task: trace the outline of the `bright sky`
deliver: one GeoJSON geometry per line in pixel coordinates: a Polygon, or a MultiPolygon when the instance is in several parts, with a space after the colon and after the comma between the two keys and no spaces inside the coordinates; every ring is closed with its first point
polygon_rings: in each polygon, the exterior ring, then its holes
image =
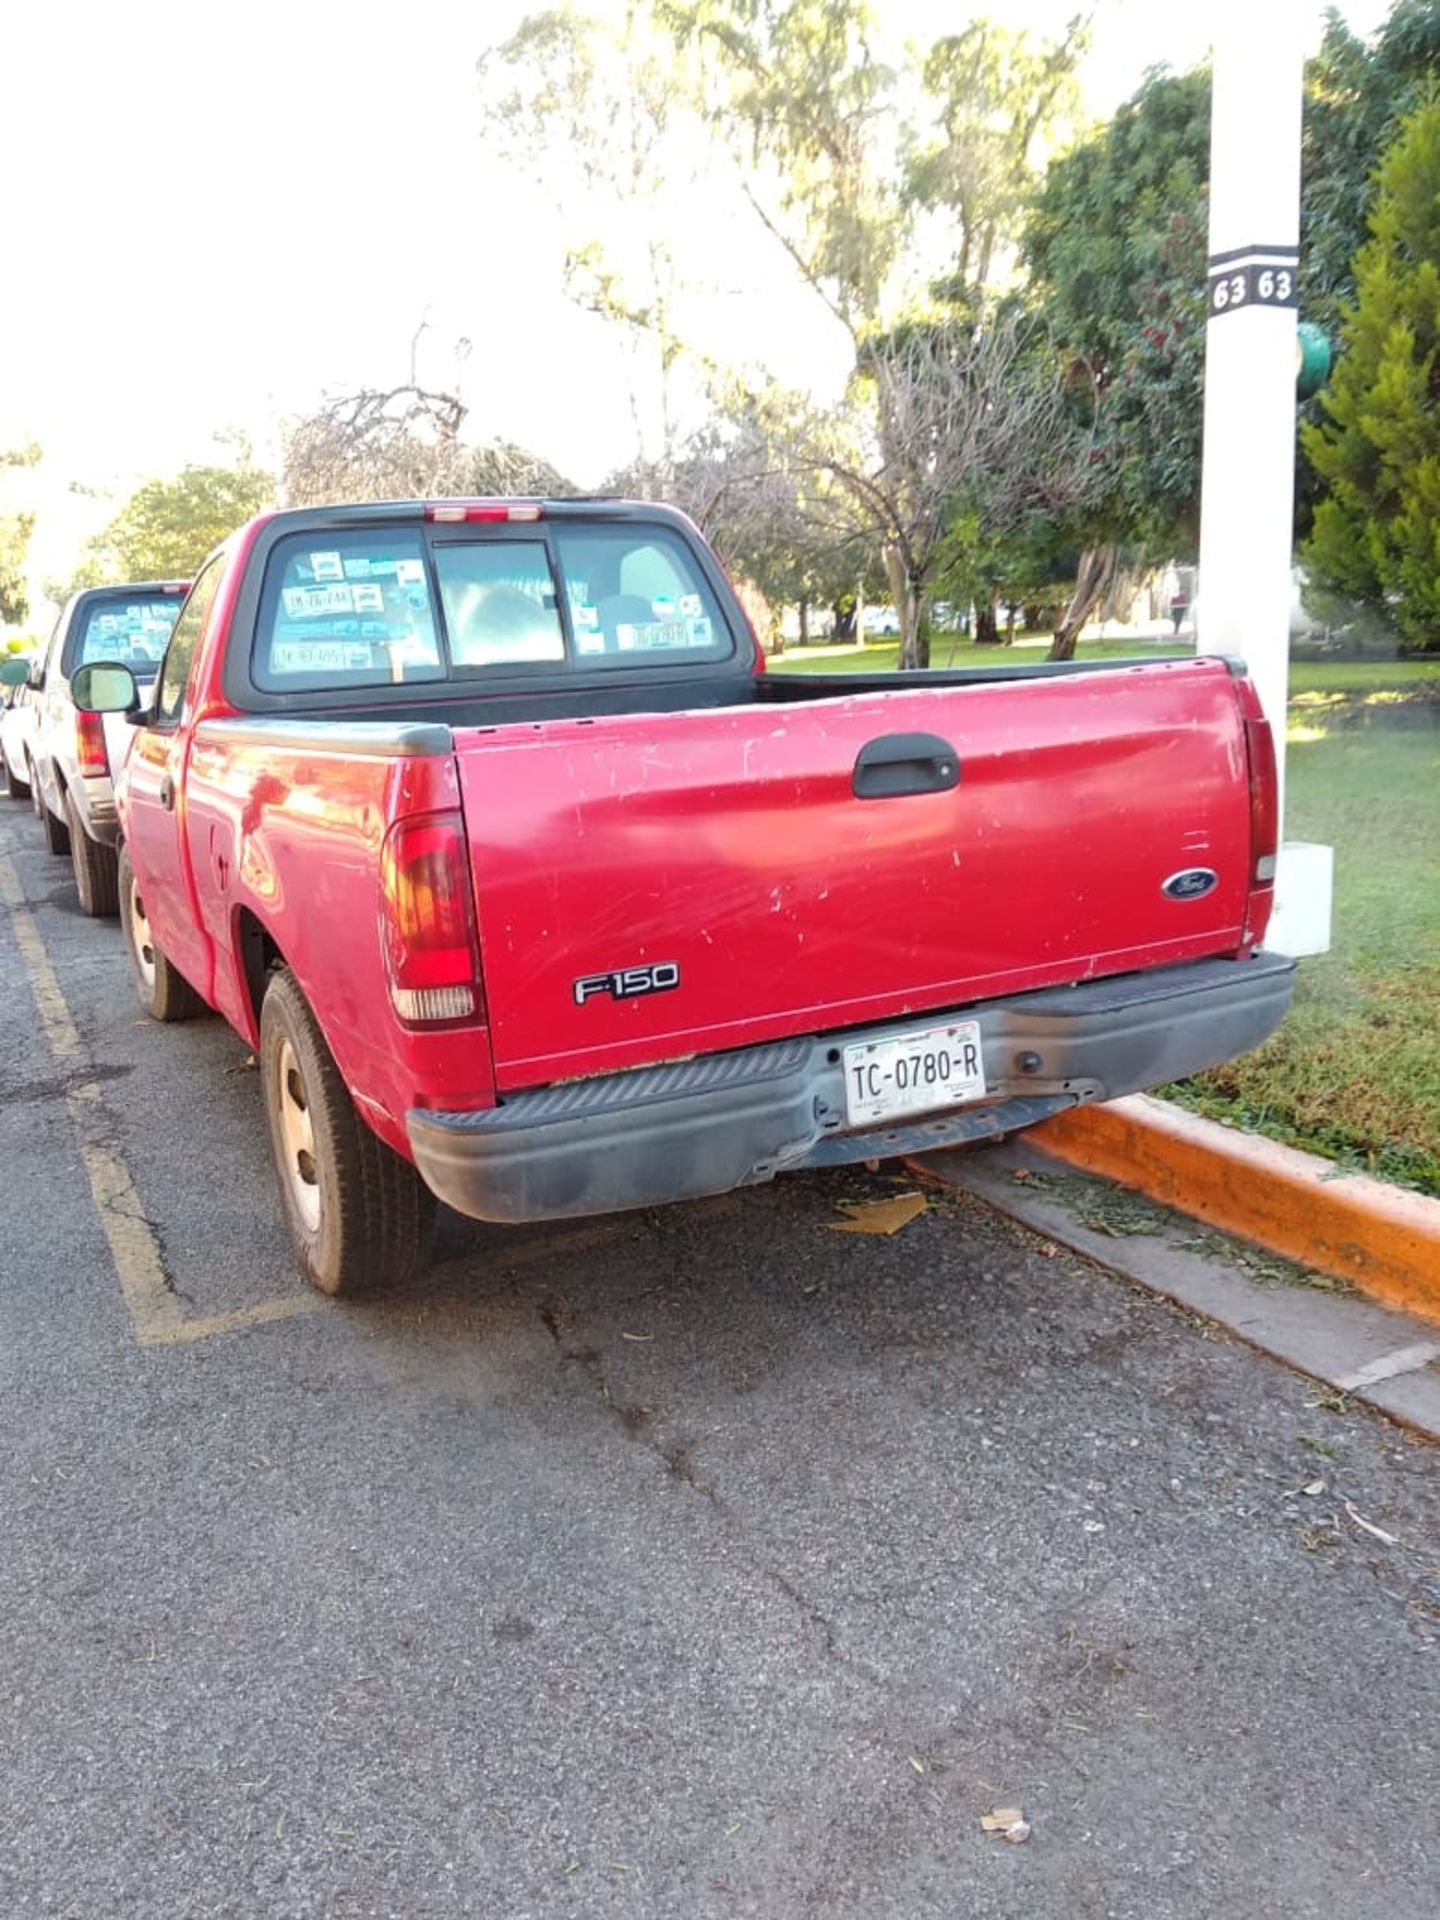
{"type": "MultiPolygon", "coordinates": [[[[9,0],[0,10],[0,64],[5,84],[5,294],[0,309],[0,447],[33,435],[47,455],[34,486],[37,576],[64,567],[75,545],[141,478],[217,456],[211,434],[238,425],[272,458],[275,420],[312,407],[324,391],[406,380],[412,334],[427,319],[419,363],[422,382],[454,384],[456,339],[472,343],[462,373],[475,436],[501,435],[534,447],[586,484],[634,452],[623,371],[591,322],[568,305],[559,286],[562,237],[534,195],[485,157],[480,144],[473,63],[532,9],[524,0],[427,0],[406,10],[369,0],[249,0],[235,8],[162,0],[9,0]],[[108,492],[110,500],[76,499],[74,482],[108,492]]],[[[1240,0],[1107,0],[1085,80],[1092,110],[1106,113],[1160,60],[1182,69],[1204,56],[1216,7],[1240,0]]],[[[928,40],[987,8],[960,0],[885,0],[879,10],[895,34],[928,40]]],[[[991,10],[1011,23],[1056,31],[1081,0],[992,0],[991,10]]],[[[1384,0],[1355,0],[1341,10],[1365,32],[1384,16],[1384,0]]],[[[1306,0],[1314,41],[1323,7],[1306,0]]]]}

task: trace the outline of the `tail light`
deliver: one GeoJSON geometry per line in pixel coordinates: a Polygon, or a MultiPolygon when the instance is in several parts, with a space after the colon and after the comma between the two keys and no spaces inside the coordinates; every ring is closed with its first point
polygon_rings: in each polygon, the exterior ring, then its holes
{"type": "Polygon", "coordinates": [[[415,1025],[473,1019],[483,1014],[479,956],[464,821],[458,810],[403,818],[392,827],[381,850],[382,938],[391,1002],[401,1020],[415,1025]]]}
{"type": "Polygon", "coordinates": [[[82,776],[108,776],[110,771],[102,717],[99,713],[81,712],[76,715],[78,765],[82,776]]]}
{"type": "Polygon", "coordinates": [[[1270,917],[1277,863],[1279,834],[1279,790],[1275,748],[1270,722],[1265,718],[1253,683],[1246,679],[1236,683],[1241,705],[1248,769],[1250,848],[1249,904],[1247,914],[1247,938],[1257,943],[1262,939],[1270,917]]]}

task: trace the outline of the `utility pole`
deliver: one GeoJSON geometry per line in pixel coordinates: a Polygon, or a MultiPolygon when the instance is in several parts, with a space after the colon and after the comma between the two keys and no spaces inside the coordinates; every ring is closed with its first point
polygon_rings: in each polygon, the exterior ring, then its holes
{"type": "MultiPolygon", "coordinates": [[[[1301,138],[1304,52],[1302,0],[1223,0],[1214,38],[1207,325],[1203,434],[1198,651],[1238,656],[1246,661],[1274,735],[1280,779],[1283,841],[1284,763],[1292,586],[1301,138]]],[[[1267,944],[1294,955],[1329,949],[1331,848],[1282,843],[1276,882],[1276,910],[1267,944]]]]}

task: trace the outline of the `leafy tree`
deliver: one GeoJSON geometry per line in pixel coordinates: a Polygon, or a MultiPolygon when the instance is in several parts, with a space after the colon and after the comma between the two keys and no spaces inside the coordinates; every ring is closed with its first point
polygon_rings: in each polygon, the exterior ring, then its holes
{"type": "MultiPolygon", "coordinates": [[[[28,597],[25,580],[26,565],[36,516],[32,512],[21,511],[0,514],[0,623],[17,624],[24,621],[28,612],[28,597]]],[[[20,447],[0,451],[0,470],[32,468],[39,464],[41,453],[39,446],[32,442],[20,447]]]]}
{"type": "MultiPolygon", "coordinates": [[[[1073,69],[1084,39],[1078,22],[1061,45],[1040,47],[987,21],[936,43],[918,76],[933,131],[906,130],[899,107],[906,91],[870,49],[871,11],[859,0],[658,0],[656,9],[680,39],[705,51],[711,116],[749,172],[744,191],[764,227],[784,249],[801,278],[848,334],[854,359],[845,402],[824,417],[791,402],[788,465],[799,474],[824,476],[880,550],[902,631],[901,666],[928,662],[927,599],[954,515],[967,513],[994,537],[1040,487],[1048,432],[1064,424],[1053,411],[1054,378],[1033,378],[1022,330],[995,312],[980,285],[1013,226],[1037,139],[1073,101],[1073,69]],[[935,313],[904,299],[906,279],[914,286],[923,259],[921,214],[944,215],[959,234],[960,256],[935,313]]],[[[1065,471],[1064,453],[1052,448],[1054,473],[1065,471]]]]}
{"type": "Polygon", "coordinates": [[[1317,507],[1304,558],[1314,577],[1375,611],[1391,614],[1410,649],[1440,652],[1440,332],[1440,97],[1423,104],[1405,124],[1380,166],[1370,224],[1371,238],[1356,257],[1357,300],[1343,318],[1344,353],[1323,397],[1326,420],[1304,430],[1305,451],[1330,491],[1317,507]]]}
{"type": "Polygon", "coordinates": [[[620,18],[603,20],[561,5],[529,15],[503,44],[488,51],[478,63],[487,139],[550,194],[567,229],[563,284],[576,305],[600,318],[623,339],[631,362],[638,464],[663,471],[683,436],[679,417],[686,390],[686,360],[694,349],[681,333],[678,311],[686,283],[679,238],[691,220],[691,199],[700,167],[696,138],[699,79],[692,63],[666,34],[653,31],[641,0],[633,0],[620,18]],[[640,415],[639,388],[652,383],[659,402],[659,448],[649,450],[640,415]]]}
{"type": "Polygon", "coordinates": [[[964,296],[989,285],[998,255],[1015,236],[1035,185],[1036,154],[1042,140],[1056,141],[1073,129],[1080,105],[1076,68],[1090,41],[1088,17],[1077,14],[1058,41],[1041,41],[989,19],[974,19],[961,32],[937,39],[924,59],[922,77],[933,131],[911,137],[908,159],[908,192],[919,207],[948,215],[956,228],[957,244],[949,281],[964,296]]]}
{"type": "MultiPolygon", "coordinates": [[[[1034,295],[1093,380],[1102,423],[1091,491],[1083,514],[1068,531],[1083,548],[1074,591],[1057,632],[1053,655],[1065,658],[1113,576],[1122,550],[1137,564],[1195,555],[1198,538],[1209,151],[1209,78],[1203,71],[1182,75],[1153,72],[1111,121],[1051,164],[1034,205],[1023,243],[1034,295]]],[[[1303,146],[1301,312],[1332,332],[1354,291],[1353,256],[1364,238],[1374,167],[1394,128],[1440,70],[1440,7],[1432,0],[1400,0],[1372,41],[1360,38],[1332,11],[1321,48],[1307,67],[1303,146]]],[[[1303,531],[1324,486],[1302,453],[1297,489],[1297,526],[1303,531]]]]}
{"type": "Polygon", "coordinates": [[[1376,36],[1367,41],[1352,33],[1336,9],[1330,12],[1321,46],[1307,67],[1303,147],[1301,310],[1304,317],[1332,332],[1339,327],[1342,307],[1354,300],[1354,257],[1365,241],[1377,163],[1440,72],[1440,9],[1435,0],[1398,0],[1376,36]]]}
{"type": "Polygon", "coordinates": [[[1069,658],[1083,625],[1113,578],[1122,542],[1141,560],[1157,560],[1197,549],[1203,393],[1210,91],[1208,74],[1153,72],[1107,124],[1049,166],[1022,241],[1032,295],[1071,358],[1074,403],[1099,418],[1090,482],[1069,530],[1082,549],[1074,591],[1055,635],[1052,658],[1069,658]]]}
{"type": "Polygon", "coordinates": [[[652,0],[655,16],[681,50],[699,57],[705,115],[738,160],[741,191],[761,223],[790,259],[802,279],[853,338],[878,321],[893,268],[913,230],[902,189],[893,125],[895,74],[875,57],[871,44],[873,13],[866,0],[652,0]]]}
{"type": "MultiPolygon", "coordinates": [[[[555,184],[568,220],[590,218],[606,242],[577,233],[566,264],[571,294],[656,353],[663,415],[662,453],[639,459],[629,479],[669,495],[719,488],[752,579],[764,574],[804,601],[840,560],[857,587],[879,551],[906,631],[905,664],[921,660],[925,589],[951,506],[956,460],[936,440],[938,421],[981,416],[959,391],[966,376],[981,381],[984,404],[995,404],[997,361],[1015,357],[990,325],[959,349],[962,326],[914,301],[940,264],[943,235],[960,235],[961,271],[949,274],[949,301],[967,311],[1013,228],[1040,136],[1072,107],[1080,25],[1052,48],[987,22],[943,40],[905,77],[876,59],[867,0],[632,0],[617,38],[582,16],[555,10],[534,14],[483,65],[493,136],[530,161],[537,177],[555,184]],[[737,191],[818,304],[848,338],[851,371],[844,403],[824,416],[759,373],[749,380],[765,450],[758,470],[736,473],[758,450],[722,419],[719,440],[702,449],[680,432],[674,399],[684,370],[713,400],[738,385],[738,370],[715,364],[682,329],[680,258],[663,225],[700,125],[708,127],[737,191]],[[639,213],[644,247],[625,249],[625,213],[639,213]],[[776,540],[773,516],[788,498],[794,533],[776,540]]],[[[992,527],[1008,486],[988,488],[985,525],[992,527]]],[[[970,452],[958,456],[976,486],[970,452]]]]}
{"type": "Polygon", "coordinates": [[[89,546],[82,562],[82,579],[123,581],[184,578],[193,574],[210,550],[240,525],[274,501],[274,477],[252,464],[247,446],[240,445],[241,462],[235,466],[187,465],[174,480],[152,479],[139,488],[89,546]]]}

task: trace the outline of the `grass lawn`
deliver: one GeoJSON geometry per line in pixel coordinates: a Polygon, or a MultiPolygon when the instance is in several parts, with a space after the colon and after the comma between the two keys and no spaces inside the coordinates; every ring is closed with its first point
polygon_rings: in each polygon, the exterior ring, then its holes
{"type": "MultiPolygon", "coordinates": [[[[851,644],[793,647],[768,659],[768,670],[815,673],[892,671],[897,667],[899,640],[871,640],[861,647],[851,644]]],[[[1049,645],[1049,636],[1022,637],[1010,646],[980,647],[960,635],[941,633],[931,636],[931,663],[935,668],[1004,665],[1019,666],[1043,661],[1049,645]]],[[[1083,639],[1076,651],[1079,659],[1119,658],[1148,653],[1183,653],[1191,650],[1191,643],[1183,640],[1172,645],[1125,639],[1083,639]]]]}
{"type": "MultiPolygon", "coordinates": [[[[1293,660],[1287,758],[1287,837],[1329,844],[1336,850],[1332,952],[1302,961],[1295,1002],[1280,1030],[1262,1048],[1205,1076],[1162,1091],[1197,1110],[1440,1196],[1440,660],[1317,660],[1293,660]]],[[[893,669],[898,642],[795,650],[771,663],[774,670],[824,672],[893,669]]],[[[931,642],[934,664],[1021,664],[1043,658],[1043,641],[987,650],[944,634],[931,642]]],[[[1189,650],[1185,642],[1082,641],[1080,659],[1189,650]]]]}
{"type": "Polygon", "coordinates": [[[1332,845],[1336,853],[1332,952],[1302,961],[1295,1003],[1278,1032],[1258,1050],[1168,1093],[1198,1110],[1440,1196],[1440,699],[1394,703],[1374,698],[1394,689],[1369,687],[1361,716],[1308,702],[1303,692],[1292,702],[1287,764],[1287,836],[1332,845]]]}

